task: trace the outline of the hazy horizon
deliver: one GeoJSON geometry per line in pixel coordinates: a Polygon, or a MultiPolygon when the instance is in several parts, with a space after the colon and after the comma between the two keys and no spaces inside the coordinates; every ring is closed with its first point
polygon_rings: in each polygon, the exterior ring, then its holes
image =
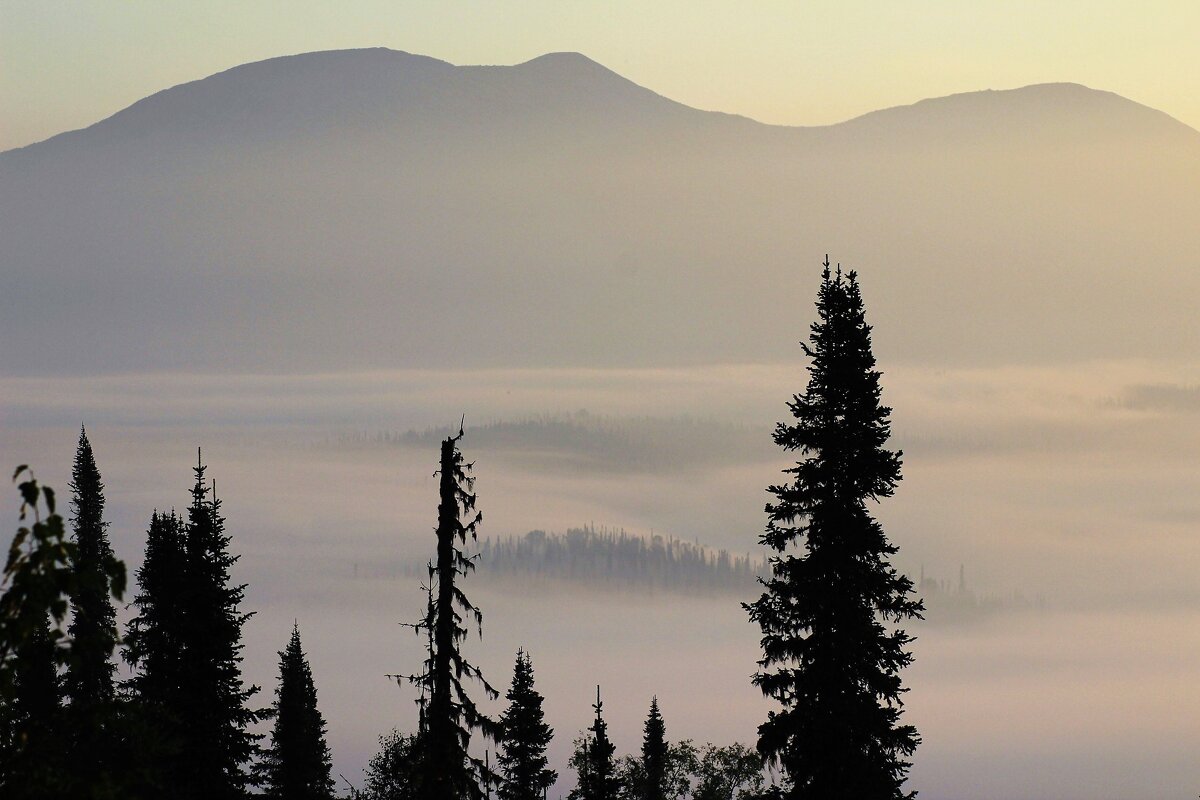
{"type": "Polygon", "coordinates": [[[778,4],[749,11],[734,3],[709,3],[702,14],[678,0],[653,5],[618,1],[594,8],[528,0],[498,8],[478,1],[459,4],[452,12],[429,0],[398,5],[370,0],[355,3],[348,12],[311,4],[258,3],[251,7],[226,1],[185,8],[127,6],[96,0],[61,8],[20,0],[6,4],[0,20],[0,106],[21,111],[0,132],[0,151],[94,122],[154,91],[267,57],[329,49],[385,46],[465,64],[516,64],[548,52],[579,51],[668,96],[693,107],[739,114],[773,124],[822,126],[874,110],[965,91],[1065,81],[1111,90],[1170,113],[1200,128],[1200,109],[1189,77],[1200,67],[1189,33],[1200,21],[1196,5],[1179,0],[1158,0],[1132,8],[1118,0],[1015,7],[993,0],[963,9],[939,2],[916,11],[877,1],[819,7],[778,4]]]}

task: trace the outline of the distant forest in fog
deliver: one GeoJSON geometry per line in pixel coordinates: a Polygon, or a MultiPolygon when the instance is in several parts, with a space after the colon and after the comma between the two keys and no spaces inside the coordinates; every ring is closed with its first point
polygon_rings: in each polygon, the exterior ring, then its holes
{"type": "MultiPolygon", "coordinates": [[[[484,577],[502,580],[518,577],[523,585],[529,585],[531,577],[540,583],[560,581],[616,589],[634,588],[649,591],[713,594],[723,593],[740,594],[751,591],[758,576],[767,574],[765,559],[736,554],[673,538],[656,535],[646,538],[618,529],[599,528],[589,525],[570,529],[563,534],[534,530],[523,535],[482,539],[477,554],[478,571],[484,577]]],[[[424,575],[426,568],[424,564],[409,562],[402,565],[353,565],[355,577],[408,577],[424,575]]]]}
{"type": "Polygon", "coordinates": [[[520,576],[523,583],[530,577],[612,586],[635,586],[651,591],[659,590],[709,593],[744,592],[758,577],[769,574],[765,560],[709,548],[669,537],[653,536],[648,539],[618,530],[587,528],[568,529],[564,535],[549,534],[540,530],[531,531],[523,536],[483,541],[478,562],[482,572],[495,577],[520,576]]]}
{"type": "MultiPolygon", "coordinates": [[[[476,451],[536,452],[573,458],[579,467],[605,471],[678,470],[723,463],[756,461],[771,457],[775,452],[768,430],[713,420],[688,417],[664,418],[643,417],[621,418],[594,414],[583,410],[570,414],[542,414],[511,421],[495,421],[466,428],[476,451]]],[[[450,426],[420,430],[343,434],[332,441],[338,445],[375,444],[428,448],[433,447],[452,432],[450,426]]]]}
{"type": "MultiPolygon", "coordinates": [[[[597,527],[589,524],[560,533],[532,530],[520,536],[482,538],[475,556],[480,578],[515,586],[544,589],[553,584],[584,586],[601,590],[703,595],[747,598],[755,593],[758,579],[770,575],[765,556],[733,553],[669,536],[644,537],[619,528],[597,527]]],[[[928,618],[934,622],[957,623],[978,620],[1002,611],[1041,609],[1046,605],[1043,597],[1028,597],[1017,591],[1002,594],[977,592],[966,582],[965,567],[960,567],[957,582],[926,576],[923,569],[916,583],[918,595],[925,601],[928,618]]],[[[369,579],[419,579],[427,573],[426,564],[410,561],[387,564],[353,564],[353,577],[369,579]]]]}

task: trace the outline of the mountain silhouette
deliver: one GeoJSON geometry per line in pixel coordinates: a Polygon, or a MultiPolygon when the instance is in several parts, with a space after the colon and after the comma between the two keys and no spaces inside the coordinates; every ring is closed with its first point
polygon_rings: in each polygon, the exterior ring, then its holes
{"type": "Polygon", "coordinates": [[[457,66],[432,58],[378,48],[301,54],[248,64],[156,93],[85,129],[0,154],[0,338],[21,344],[0,351],[0,372],[8,374],[172,369],[289,371],[430,366],[662,365],[791,358],[807,323],[817,263],[827,250],[859,270],[878,326],[880,357],[923,363],[1011,363],[1086,358],[1179,356],[1200,348],[1189,299],[1200,287],[1193,254],[1200,249],[1200,134],[1168,116],[1110,93],[1066,83],[967,93],[874,112],[834,126],[785,127],[688,107],[643,88],[578,53],[553,53],[513,66],[457,66]]]}

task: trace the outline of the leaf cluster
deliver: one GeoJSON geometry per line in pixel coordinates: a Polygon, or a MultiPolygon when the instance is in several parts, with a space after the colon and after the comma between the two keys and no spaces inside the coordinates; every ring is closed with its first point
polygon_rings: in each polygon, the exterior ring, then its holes
{"type": "MultiPolygon", "coordinates": [[[[68,666],[71,656],[70,643],[63,629],[69,599],[81,590],[81,579],[74,567],[78,556],[78,546],[67,537],[63,518],[56,512],[56,494],[50,486],[40,486],[28,465],[20,465],[13,474],[22,500],[18,518],[28,523],[20,526],[8,549],[0,586],[0,700],[11,698],[17,649],[44,628],[48,617],[54,622],[49,634],[57,665],[68,666]]],[[[118,601],[125,591],[126,577],[124,564],[113,557],[103,563],[103,573],[118,601]]]]}

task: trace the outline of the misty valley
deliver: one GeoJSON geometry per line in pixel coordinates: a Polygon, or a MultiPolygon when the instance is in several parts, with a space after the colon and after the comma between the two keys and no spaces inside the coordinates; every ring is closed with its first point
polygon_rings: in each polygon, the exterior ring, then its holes
{"type": "Polygon", "coordinates": [[[13,482],[0,496],[6,559],[0,582],[0,799],[235,800],[898,800],[1121,800],[1195,795],[1200,611],[1196,454],[1199,450],[1200,133],[1166,114],[1113,93],[1066,82],[952,94],[813,127],[774,125],[676,103],[577,53],[552,53],[511,66],[465,66],[393,49],[315,51],[250,63],[153,93],[93,125],[0,153],[0,447],[13,482]]]}

